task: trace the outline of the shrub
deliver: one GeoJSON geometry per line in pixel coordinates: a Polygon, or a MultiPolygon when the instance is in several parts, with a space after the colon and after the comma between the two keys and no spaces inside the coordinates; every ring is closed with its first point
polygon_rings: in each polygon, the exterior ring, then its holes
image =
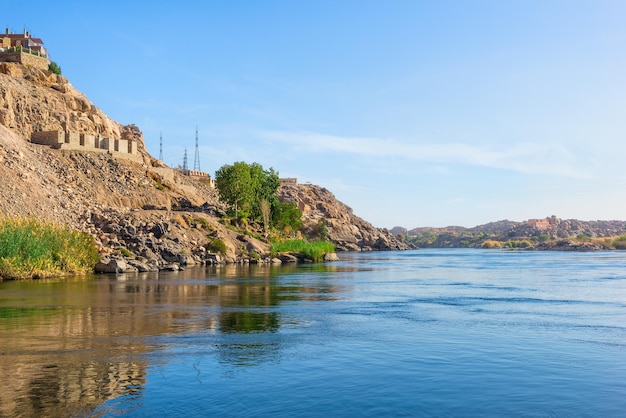
{"type": "Polygon", "coordinates": [[[199,217],[192,217],[190,223],[191,225],[195,225],[194,224],[200,227],[201,228],[210,228],[210,225],[207,219],[199,217]]]}
{"type": "Polygon", "coordinates": [[[7,218],[0,218],[0,278],[13,279],[24,279],[56,276],[67,273],[82,273],[92,270],[99,258],[94,239],[88,234],[49,222],[42,221],[35,218],[7,218]]]}
{"type": "Polygon", "coordinates": [[[179,226],[184,228],[188,226],[186,219],[185,219],[179,215],[175,215],[172,219],[172,222],[178,224],[179,226]]]}
{"type": "Polygon", "coordinates": [[[125,257],[130,258],[134,257],[132,252],[129,250],[125,248],[120,248],[120,253],[125,257]]]}
{"type": "Polygon", "coordinates": [[[613,241],[613,245],[615,249],[619,249],[622,250],[626,249],[626,235],[621,235],[623,236],[620,236],[613,241]]]}
{"type": "Polygon", "coordinates": [[[50,62],[49,67],[48,65],[48,70],[53,73],[59,75],[63,74],[62,73],[61,67],[55,62],[50,62]]]}
{"type": "Polygon", "coordinates": [[[502,242],[493,240],[485,240],[482,244],[482,248],[488,249],[497,248],[502,248],[503,244],[502,242]]]}
{"type": "Polygon", "coordinates": [[[216,238],[211,241],[205,245],[206,250],[213,253],[217,253],[226,254],[227,248],[226,250],[226,245],[224,241],[216,238]]]}
{"type": "Polygon", "coordinates": [[[585,234],[581,233],[582,234],[579,234],[575,237],[578,241],[587,242],[591,241],[591,237],[585,234]]]}

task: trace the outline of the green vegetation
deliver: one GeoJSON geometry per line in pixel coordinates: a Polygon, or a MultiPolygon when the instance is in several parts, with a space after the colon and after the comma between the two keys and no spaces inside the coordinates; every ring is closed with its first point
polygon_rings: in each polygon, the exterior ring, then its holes
{"type": "Polygon", "coordinates": [[[277,172],[272,168],[266,170],[258,163],[248,164],[244,162],[236,162],[231,165],[224,165],[215,174],[216,186],[219,192],[220,200],[230,206],[229,215],[234,217],[236,221],[246,225],[250,222],[263,223],[267,235],[272,228],[288,235],[298,230],[302,225],[300,218],[302,214],[295,204],[286,202],[281,203],[276,196],[280,183],[277,172]]]}
{"type": "Polygon", "coordinates": [[[272,209],[278,202],[276,195],[280,182],[277,173],[271,168],[265,171],[259,163],[248,164],[244,162],[236,162],[232,165],[223,165],[216,173],[216,184],[222,201],[231,206],[232,212],[236,219],[248,219],[259,220],[261,216],[261,201],[266,200],[272,209]]]}
{"type": "Polygon", "coordinates": [[[133,258],[134,257],[132,252],[129,250],[125,248],[120,248],[120,250],[119,250],[122,256],[129,258],[133,258]]]}
{"type": "Polygon", "coordinates": [[[316,231],[321,241],[326,241],[328,240],[328,236],[327,223],[325,218],[321,218],[318,222],[316,226],[316,231]]]}
{"type": "Polygon", "coordinates": [[[48,67],[48,70],[53,73],[59,75],[63,74],[62,73],[61,67],[55,62],[53,61],[52,63],[51,61],[48,67]]]}
{"type": "Polygon", "coordinates": [[[288,236],[302,227],[302,220],[301,222],[302,212],[297,207],[295,203],[287,202],[280,202],[274,211],[273,220],[273,226],[282,231],[288,236]]]}
{"type": "Polygon", "coordinates": [[[624,250],[626,250],[626,235],[623,235],[618,237],[613,241],[613,245],[615,249],[624,250]]]}
{"type": "Polygon", "coordinates": [[[518,240],[510,240],[506,242],[503,243],[503,247],[508,248],[516,249],[517,248],[529,248],[533,246],[532,242],[526,239],[522,239],[518,240]]]}
{"type": "Polygon", "coordinates": [[[212,229],[212,228],[208,220],[204,218],[200,217],[194,217],[187,215],[184,218],[185,223],[190,226],[194,226],[199,229],[203,228],[208,229],[212,229]]]}
{"type": "Polygon", "coordinates": [[[217,253],[226,254],[227,248],[226,250],[226,245],[224,241],[220,239],[213,239],[213,240],[206,244],[205,246],[206,250],[212,253],[217,253]]]}
{"type": "Polygon", "coordinates": [[[287,240],[273,243],[271,247],[271,253],[274,254],[281,252],[292,252],[301,254],[306,258],[310,259],[317,262],[322,261],[326,253],[332,253],[336,251],[333,244],[327,241],[310,241],[292,239],[294,240],[287,240]]]}
{"type": "Polygon", "coordinates": [[[97,250],[93,237],[85,233],[52,223],[43,221],[33,218],[0,218],[0,279],[23,279],[49,277],[70,273],[80,273],[91,271],[99,259],[97,250]]]}

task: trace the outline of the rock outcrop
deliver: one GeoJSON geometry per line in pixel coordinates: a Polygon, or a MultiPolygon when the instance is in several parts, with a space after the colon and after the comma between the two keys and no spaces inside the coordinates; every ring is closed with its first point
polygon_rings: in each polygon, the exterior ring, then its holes
{"type": "Polygon", "coordinates": [[[296,203],[303,214],[304,232],[310,236],[318,236],[322,233],[321,229],[325,227],[327,236],[337,247],[341,251],[401,250],[412,248],[412,246],[385,229],[379,229],[354,214],[351,208],[336,199],[334,195],[325,188],[319,186],[307,184],[289,184],[281,186],[278,197],[283,201],[296,203]]]}

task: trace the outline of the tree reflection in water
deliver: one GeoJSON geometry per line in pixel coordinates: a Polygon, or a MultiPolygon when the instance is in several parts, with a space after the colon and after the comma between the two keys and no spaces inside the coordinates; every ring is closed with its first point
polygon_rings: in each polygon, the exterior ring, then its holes
{"type": "Polygon", "coordinates": [[[139,396],[149,376],[148,354],[168,349],[167,336],[200,334],[213,336],[213,348],[218,351],[219,361],[238,367],[279,360],[282,341],[279,335],[281,328],[291,320],[282,318],[277,307],[285,303],[302,300],[329,299],[341,289],[323,282],[326,275],[334,273],[339,267],[333,265],[283,266],[243,266],[229,265],[192,269],[176,272],[124,275],[106,275],[28,282],[0,282],[0,342],[2,349],[0,372],[4,384],[0,396],[0,416],[70,415],[87,413],[106,400],[122,396],[139,396]]]}

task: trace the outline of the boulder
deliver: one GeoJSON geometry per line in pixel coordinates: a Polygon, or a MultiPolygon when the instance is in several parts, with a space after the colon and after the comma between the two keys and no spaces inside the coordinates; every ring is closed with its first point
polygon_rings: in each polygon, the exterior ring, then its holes
{"type": "Polygon", "coordinates": [[[337,254],[335,253],[326,253],[324,256],[324,261],[327,262],[333,262],[340,261],[340,260],[337,254]]]}
{"type": "Polygon", "coordinates": [[[104,258],[97,263],[94,269],[96,273],[119,273],[134,272],[138,271],[137,268],[130,265],[124,260],[115,258],[111,259],[107,258],[104,258]]]}

